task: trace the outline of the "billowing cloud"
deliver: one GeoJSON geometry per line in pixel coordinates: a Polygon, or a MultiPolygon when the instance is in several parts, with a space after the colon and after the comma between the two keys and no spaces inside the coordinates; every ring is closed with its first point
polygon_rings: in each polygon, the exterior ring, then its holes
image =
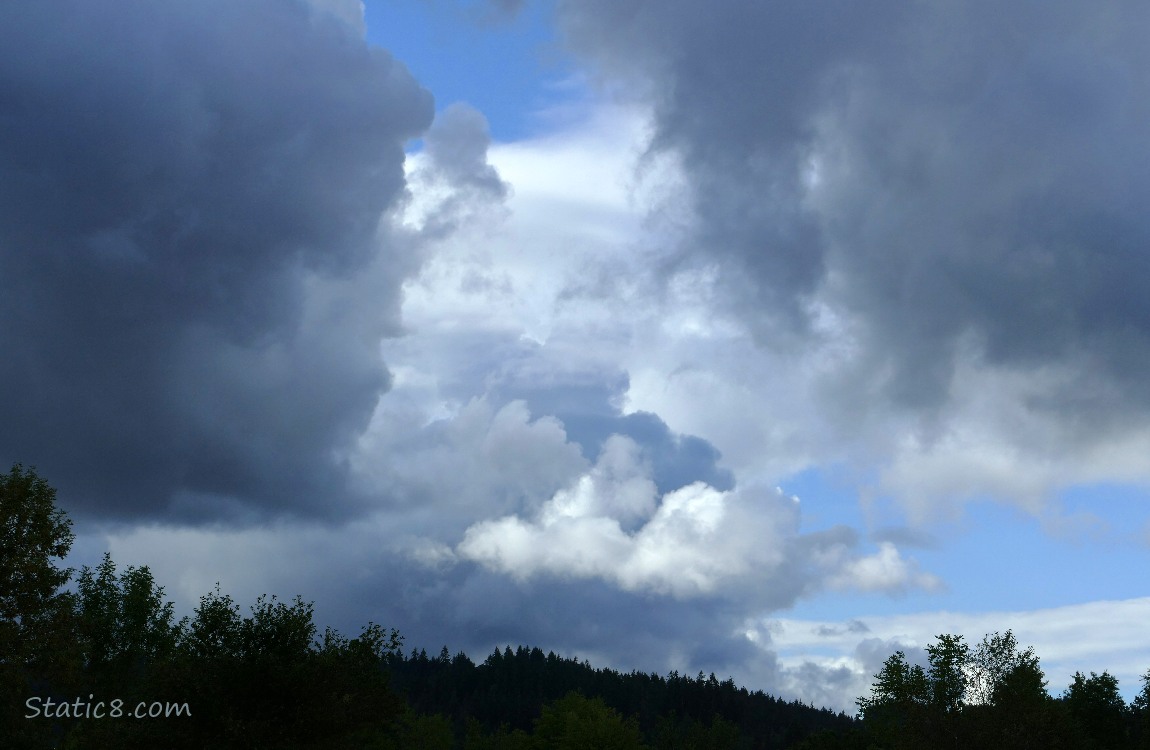
{"type": "MultiPolygon", "coordinates": [[[[557,14],[570,46],[615,91],[625,92],[652,112],[648,157],[673,156],[681,175],[682,208],[663,224],[677,230],[679,241],[661,269],[671,290],[678,279],[713,279],[712,311],[738,319],[759,342],[802,366],[811,357],[821,363],[812,391],[838,431],[865,446],[854,457],[893,463],[880,489],[923,507],[935,498],[916,494],[936,473],[913,454],[962,474],[957,481],[936,475],[944,502],[993,492],[1033,510],[1067,482],[1093,479],[1100,473],[1104,453],[1136,454],[1150,406],[1145,372],[1150,361],[1149,225],[1140,207],[1148,189],[1143,127],[1150,103],[1146,47],[1135,32],[1147,9],[1125,0],[1089,5],[976,4],[972,6],[735,1],[718,7],[695,0],[560,2],[557,14]],[[989,401],[1010,402],[1012,411],[978,427],[977,415],[989,401]]],[[[1147,481],[1133,460],[1116,469],[1125,479],[1147,481]]]]}
{"type": "Polygon", "coordinates": [[[193,518],[254,517],[270,511],[325,515],[347,511],[346,472],[339,455],[365,426],[390,377],[378,355],[378,337],[397,328],[400,283],[412,269],[411,248],[379,227],[404,194],[404,143],[428,128],[433,100],[395,59],[303,2],[194,3],[24,4],[0,8],[0,182],[0,382],[6,395],[0,402],[0,458],[34,464],[59,487],[72,512],[193,518]]]}
{"type": "Polygon", "coordinates": [[[658,496],[649,468],[641,464],[637,445],[631,439],[614,435],[605,442],[594,467],[569,486],[559,491],[528,520],[514,514],[469,526],[455,554],[521,580],[542,574],[563,578],[601,578],[628,591],[656,593],[681,598],[746,593],[761,606],[789,606],[799,596],[827,587],[874,591],[896,591],[911,587],[936,587],[939,581],[902,558],[893,544],[884,541],[875,555],[859,556],[853,534],[843,527],[827,533],[799,536],[799,501],[777,490],[735,489],[722,492],[699,481],[658,496]]]}
{"type": "MultiPolygon", "coordinates": [[[[568,442],[562,424],[549,415],[534,420],[522,401],[512,401],[497,409],[485,398],[474,398],[453,414],[426,422],[425,412],[413,403],[389,405],[381,411],[363,438],[354,464],[360,480],[374,487],[386,487],[396,514],[408,511],[424,513],[437,532],[448,534],[456,526],[490,513],[508,512],[539,505],[586,469],[587,463],[577,446],[568,442]]],[[[405,380],[405,370],[398,370],[397,397],[407,396],[413,384],[405,380]]]]}
{"type": "Polygon", "coordinates": [[[463,103],[454,103],[438,114],[433,125],[424,139],[424,150],[413,159],[410,177],[412,189],[418,200],[409,212],[409,221],[431,238],[443,239],[469,220],[473,221],[486,210],[499,205],[507,196],[509,187],[486,159],[491,140],[486,118],[477,110],[463,103]]]}

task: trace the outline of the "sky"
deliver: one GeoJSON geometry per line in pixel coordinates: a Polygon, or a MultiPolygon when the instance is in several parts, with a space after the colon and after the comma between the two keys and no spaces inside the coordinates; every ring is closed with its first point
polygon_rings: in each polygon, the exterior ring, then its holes
{"type": "Polygon", "coordinates": [[[962,633],[970,643],[1007,628],[1037,652],[1055,695],[1077,671],[1111,671],[1129,699],[1150,665],[1150,592],[1144,584],[1150,534],[1150,149],[1143,131],[1150,112],[1150,8],[1133,0],[934,3],[702,0],[209,0],[96,4],[63,0],[0,5],[0,463],[36,466],[77,526],[70,564],[148,565],[183,615],[217,583],[242,603],[264,593],[315,600],[317,622],[353,634],[369,620],[400,629],[408,645],[484,657],[498,646],[527,644],[625,671],[711,673],[780,696],[849,711],[894,649],[917,661],[938,633],[962,633]]]}

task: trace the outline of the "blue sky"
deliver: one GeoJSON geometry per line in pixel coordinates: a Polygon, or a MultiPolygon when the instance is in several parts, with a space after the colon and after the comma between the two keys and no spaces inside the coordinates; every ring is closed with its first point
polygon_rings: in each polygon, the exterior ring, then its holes
{"type": "Polygon", "coordinates": [[[601,0],[521,2],[206,1],[54,18],[47,11],[0,21],[0,85],[23,107],[1,127],[0,168],[16,188],[0,202],[1,385],[23,397],[0,400],[0,459],[37,465],[77,523],[76,565],[110,551],[120,564],[148,564],[183,613],[217,582],[241,602],[266,592],[315,600],[318,620],[353,632],[368,619],[401,629],[411,645],[483,655],[506,644],[529,644],[626,670],[710,672],[785,696],[848,710],[897,647],[916,658],[938,632],[981,636],[1010,628],[1041,657],[1054,694],[1078,671],[1112,671],[1129,698],[1150,665],[1150,596],[1141,577],[1150,544],[1150,328],[1145,117],[1150,111],[1142,5],[1116,0],[1095,4],[870,4],[601,0]]]}
{"type": "Polygon", "coordinates": [[[525,137],[539,131],[538,112],[562,103],[570,88],[564,84],[575,71],[552,25],[548,21],[554,5],[548,1],[532,4],[513,16],[484,7],[483,3],[427,2],[367,3],[364,12],[368,41],[389,51],[410,68],[415,77],[434,94],[439,107],[462,101],[480,110],[488,121],[493,139],[507,141],[525,137]]]}

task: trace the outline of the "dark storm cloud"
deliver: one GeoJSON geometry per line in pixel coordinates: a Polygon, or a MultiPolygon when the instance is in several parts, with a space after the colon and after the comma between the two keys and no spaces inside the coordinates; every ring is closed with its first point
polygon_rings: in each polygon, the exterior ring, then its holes
{"type": "Polygon", "coordinates": [[[911,408],[935,408],[948,398],[956,360],[968,346],[988,364],[1023,370],[1064,365],[1068,380],[1034,407],[1086,417],[1100,425],[1123,414],[1144,417],[1150,394],[1144,374],[1150,361],[1150,223],[1143,208],[1150,184],[1150,149],[1143,134],[1150,110],[1150,55],[1144,41],[1150,13],[1143,4],[1119,0],[1097,3],[868,3],[735,0],[717,5],[696,0],[584,0],[560,3],[560,19],[572,46],[609,78],[625,78],[654,108],[653,150],[677,153],[688,177],[695,218],[680,263],[702,264],[719,259],[729,303],[765,337],[782,344],[810,331],[809,303],[816,298],[832,304],[856,326],[863,354],[845,382],[911,408]]]}
{"type": "MultiPolygon", "coordinates": [[[[353,588],[346,579],[332,583],[347,594],[342,601],[379,602],[382,610],[373,615],[411,636],[411,645],[437,651],[446,644],[453,653],[461,649],[480,662],[496,647],[526,645],[591,660],[594,665],[665,673],[671,669],[716,671],[720,678],[745,671],[751,663],[771,660],[740,635],[733,635],[742,616],[720,601],[685,602],[659,597],[634,597],[602,581],[545,581],[522,583],[477,568],[456,568],[446,575],[434,575],[398,558],[386,562],[393,574],[353,588]]],[[[352,629],[363,616],[361,608],[331,609],[328,616],[342,628],[352,629]]]]}
{"type": "MultiPolygon", "coordinates": [[[[370,317],[359,299],[341,299],[341,283],[376,259],[379,218],[403,194],[403,143],[430,125],[432,99],[386,51],[370,49],[348,28],[298,2],[249,0],[242,2],[9,3],[0,8],[0,351],[0,460],[33,463],[59,488],[71,511],[116,516],[177,514],[187,517],[258,514],[278,508],[301,513],[339,513],[343,472],[336,453],[366,422],[389,380],[373,341],[396,321],[370,317]]],[[[382,268],[370,301],[376,310],[395,310],[401,275],[382,268]]]]}

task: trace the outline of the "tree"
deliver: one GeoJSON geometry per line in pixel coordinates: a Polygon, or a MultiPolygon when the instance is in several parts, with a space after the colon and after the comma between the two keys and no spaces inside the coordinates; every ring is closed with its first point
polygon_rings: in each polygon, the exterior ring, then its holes
{"type": "Polygon", "coordinates": [[[1141,689],[1132,701],[1130,707],[1135,719],[1135,728],[1138,739],[1138,747],[1142,750],[1150,750],[1150,670],[1146,670],[1141,676],[1141,689]]]}
{"type": "Polygon", "coordinates": [[[1119,692],[1117,679],[1105,670],[1101,675],[1091,672],[1090,677],[1086,677],[1080,672],[1076,672],[1071,684],[1063,694],[1062,699],[1072,719],[1085,735],[1084,747],[1117,748],[1124,743],[1126,706],[1119,692]]]}
{"type": "Polygon", "coordinates": [[[876,681],[872,686],[871,697],[859,698],[856,702],[865,721],[872,712],[885,707],[894,706],[925,705],[930,699],[930,689],[926,674],[921,666],[909,664],[904,653],[900,649],[886,660],[880,672],[874,676],[876,681]]]}
{"type": "Polygon", "coordinates": [[[533,741],[534,746],[540,750],[580,750],[584,749],[609,750],[640,750],[644,747],[637,723],[634,719],[624,720],[618,712],[606,706],[601,698],[589,699],[576,692],[570,692],[563,698],[544,707],[541,717],[536,720],[533,741]]]}
{"type": "Polygon", "coordinates": [[[945,715],[953,715],[962,709],[967,688],[967,678],[966,673],[969,654],[969,646],[963,642],[963,636],[957,635],[939,634],[937,638],[937,643],[926,647],[930,667],[928,675],[931,687],[931,704],[945,715]]]}
{"type": "Polygon", "coordinates": [[[266,659],[282,664],[297,662],[306,658],[312,646],[317,628],[313,621],[314,602],[305,602],[297,595],[290,604],[280,601],[274,596],[261,595],[252,607],[252,616],[243,620],[240,630],[241,647],[246,657],[256,659],[266,659]]]}
{"type": "MultiPolygon", "coordinates": [[[[1008,699],[1007,681],[1013,673],[1024,671],[1036,672],[1041,675],[1037,659],[1032,648],[1019,652],[1016,638],[1010,629],[1003,634],[996,632],[987,635],[970,655],[967,697],[968,704],[991,704],[1008,699]]],[[[1018,679],[1013,680],[1017,688],[1018,679]]]]}
{"type": "Polygon", "coordinates": [[[72,570],[59,567],[56,561],[66,557],[74,539],[71,522],[63,511],[55,507],[56,493],[35,471],[15,464],[7,474],[0,474],[0,734],[7,748],[50,747],[46,724],[26,721],[22,715],[25,701],[33,691],[44,691],[46,682],[59,684],[75,667],[75,656],[69,635],[71,596],[60,588],[70,579],[72,570]]]}
{"type": "Polygon", "coordinates": [[[653,745],[658,750],[734,750],[751,744],[744,738],[735,724],[716,714],[708,726],[700,721],[686,717],[664,716],[659,719],[653,745]]]}
{"type": "Polygon", "coordinates": [[[239,607],[230,595],[221,594],[218,581],[213,592],[201,597],[193,617],[185,628],[181,645],[184,651],[191,657],[202,659],[221,659],[236,658],[240,655],[242,646],[241,639],[242,620],[239,607]]]}
{"type": "Polygon", "coordinates": [[[70,597],[59,590],[70,578],[73,570],[59,568],[53,560],[67,556],[74,539],[71,522],[63,511],[55,507],[56,492],[31,469],[26,470],[16,463],[7,474],[0,474],[0,664],[8,666],[29,666],[48,658],[61,620],[65,615],[70,597]]]}
{"type": "Polygon", "coordinates": [[[958,744],[957,726],[967,687],[969,648],[960,635],[940,634],[936,643],[926,647],[929,669],[925,670],[919,665],[910,665],[902,651],[898,651],[886,660],[881,671],[875,675],[871,696],[856,701],[863,719],[872,733],[882,742],[895,747],[944,747],[958,744]]]}
{"type": "Polygon", "coordinates": [[[157,586],[148,566],[129,567],[118,576],[111,555],[106,552],[101,563],[95,570],[84,565],[77,583],[76,614],[77,633],[87,668],[97,671],[112,670],[123,674],[130,670],[138,675],[150,662],[168,657],[174,650],[181,633],[181,626],[173,621],[173,603],[164,601],[164,588],[157,586]]]}
{"type": "Polygon", "coordinates": [[[1046,748],[1056,746],[1058,739],[1043,671],[1032,647],[1020,652],[1013,632],[1009,630],[1002,634],[997,632],[987,635],[969,657],[966,721],[970,735],[983,747],[1046,748]]]}
{"type": "Polygon", "coordinates": [[[931,704],[933,693],[930,682],[922,666],[909,664],[904,653],[900,650],[889,657],[876,675],[869,698],[861,698],[856,701],[861,717],[872,734],[881,741],[895,747],[901,746],[913,747],[922,739],[927,717],[927,709],[931,704]]]}

